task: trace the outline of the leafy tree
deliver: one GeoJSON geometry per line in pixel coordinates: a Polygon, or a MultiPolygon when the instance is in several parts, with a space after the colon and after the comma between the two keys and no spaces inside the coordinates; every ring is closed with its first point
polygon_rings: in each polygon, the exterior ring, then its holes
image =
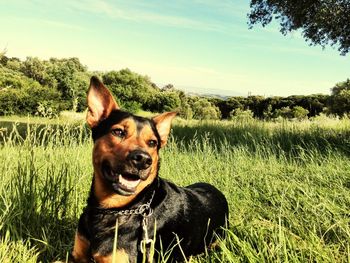
{"type": "Polygon", "coordinates": [[[36,57],[27,57],[25,61],[22,63],[22,67],[21,71],[28,77],[39,82],[40,84],[44,84],[45,82],[46,75],[45,66],[43,62],[36,57]]]}
{"type": "Polygon", "coordinates": [[[291,118],[293,117],[292,112],[292,111],[288,105],[287,107],[283,107],[279,109],[276,109],[274,112],[274,117],[276,118],[281,117],[287,119],[291,118]]]}
{"type": "Polygon", "coordinates": [[[234,110],[239,108],[240,109],[244,109],[245,107],[245,98],[243,97],[231,97],[226,100],[219,100],[216,105],[220,110],[222,117],[222,118],[226,119],[230,118],[230,113],[234,110]]]}
{"type": "Polygon", "coordinates": [[[220,119],[220,111],[217,107],[213,105],[205,98],[199,98],[198,100],[193,103],[192,107],[193,113],[193,117],[196,119],[202,120],[206,120],[213,119],[213,120],[220,119]]]}
{"type": "Polygon", "coordinates": [[[349,0],[261,0],[251,0],[250,6],[252,11],[248,14],[250,28],[259,23],[263,26],[267,25],[274,19],[278,20],[280,24],[280,31],[285,35],[289,32],[301,29],[304,39],[311,41],[311,44],[324,46],[329,45],[339,45],[338,49],[343,56],[350,51],[350,7],[349,0]]]}
{"type": "Polygon", "coordinates": [[[350,79],[347,79],[346,81],[338,83],[331,89],[331,95],[339,95],[345,90],[350,90],[350,79]]]}
{"type": "Polygon", "coordinates": [[[0,64],[4,66],[6,66],[8,59],[9,58],[5,55],[6,53],[5,49],[4,51],[1,51],[0,54],[0,64]]]}
{"type": "Polygon", "coordinates": [[[264,110],[263,113],[263,119],[269,120],[273,118],[274,114],[273,116],[272,105],[268,105],[267,107],[268,108],[264,110]]]}
{"type": "Polygon", "coordinates": [[[122,102],[120,105],[121,108],[127,111],[133,113],[137,113],[140,109],[141,111],[142,106],[139,102],[133,101],[129,101],[125,102],[122,102]]]}
{"type": "Polygon", "coordinates": [[[264,102],[265,98],[262,96],[248,96],[246,100],[245,107],[245,109],[249,110],[253,113],[254,117],[261,118],[263,118],[264,108],[263,100],[264,102]]]}
{"type": "Polygon", "coordinates": [[[6,61],[6,68],[11,69],[15,71],[20,71],[22,67],[22,61],[21,63],[20,59],[16,58],[8,58],[6,61]]]}
{"type": "Polygon", "coordinates": [[[142,105],[142,106],[146,106],[149,101],[154,94],[160,90],[152,83],[148,77],[142,76],[127,69],[123,69],[119,71],[110,71],[103,75],[103,82],[109,87],[116,97],[119,102],[136,101],[142,105]]]}
{"type": "Polygon", "coordinates": [[[189,98],[183,91],[178,91],[179,96],[181,104],[179,111],[179,116],[185,119],[192,119],[193,117],[193,110],[192,110],[189,98]]]}
{"type": "Polygon", "coordinates": [[[234,110],[230,113],[230,118],[231,120],[244,121],[250,121],[254,119],[254,113],[250,110],[243,110],[239,108],[238,108],[234,110]]]}
{"type": "Polygon", "coordinates": [[[295,118],[299,120],[306,119],[307,119],[307,118],[309,111],[300,106],[295,106],[292,110],[292,114],[293,118],[295,118]]]}
{"type": "Polygon", "coordinates": [[[152,111],[154,112],[158,112],[171,111],[179,108],[181,104],[181,101],[179,97],[179,93],[175,91],[164,91],[162,92],[158,92],[153,95],[149,100],[149,103],[147,104],[147,108],[152,111]]]}
{"type": "Polygon", "coordinates": [[[347,79],[346,81],[338,83],[330,90],[332,94],[329,99],[328,105],[330,112],[339,116],[350,113],[350,79],[347,79]]]}
{"type": "Polygon", "coordinates": [[[61,104],[60,98],[60,94],[56,91],[52,89],[45,87],[40,86],[37,82],[28,82],[28,86],[22,89],[8,88],[0,90],[0,115],[10,115],[14,114],[23,115],[30,114],[34,115],[40,105],[45,105],[51,108],[52,113],[57,113],[62,110],[65,110],[64,105],[65,104],[61,104]]]}
{"type": "Polygon", "coordinates": [[[10,115],[17,114],[20,105],[23,98],[28,94],[24,94],[21,90],[17,89],[7,89],[5,90],[0,90],[0,115],[10,115]]]}
{"type": "Polygon", "coordinates": [[[62,99],[66,101],[68,109],[73,110],[71,109],[80,111],[85,110],[86,106],[86,90],[88,86],[89,80],[89,74],[87,71],[86,67],[81,64],[78,58],[71,58],[65,59],[60,59],[52,58],[48,61],[44,62],[48,76],[45,80],[45,84],[51,87],[55,87],[62,95],[62,99]]]}

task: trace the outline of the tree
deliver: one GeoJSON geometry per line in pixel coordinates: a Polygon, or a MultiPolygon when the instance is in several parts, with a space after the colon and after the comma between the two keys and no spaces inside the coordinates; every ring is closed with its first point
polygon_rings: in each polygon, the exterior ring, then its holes
{"type": "Polygon", "coordinates": [[[239,108],[232,110],[230,114],[230,119],[233,120],[239,121],[241,122],[245,122],[250,121],[254,119],[254,113],[250,110],[243,110],[239,108]]]}
{"type": "Polygon", "coordinates": [[[154,112],[158,112],[171,111],[176,109],[180,107],[181,103],[181,101],[177,92],[173,91],[165,91],[161,92],[156,93],[151,97],[147,106],[147,109],[152,111],[154,112]]]}
{"type": "Polygon", "coordinates": [[[331,113],[341,116],[350,113],[350,79],[347,79],[346,81],[338,83],[334,86],[331,90],[332,95],[330,96],[328,106],[331,113]]]}
{"type": "Polygon", "coordinates": [[[231,115],[230,114],[233,110],[238,109],[244,109],[245,102],[245,98],[243,97],[231,97],[226,100],[219,100],[217,104],[215,105],[219,108],[223,119],[227,119],[230,118],[231,115]]]}
{"type": "Polygon", "coordinates": [[[274,19],[279,20],[281,33],[285,35],[289,32],[301,29],[304,39],[311,41],[311,45],[320,45],[324,47],[329,44],[333,46],[338,45],[339,52],[343,55],[347,54],[350,49],[350,7],[349,0],[262,0],[251,0],[250,6],[251,10],[248,15],[250,28],[259,23],[263,26],[267,25],[274,19]]]}
{"type": "Polygon", "coordinates": [[[135,101],[139,103],[144,107],[150,100],[155,93],[160,90],[150,81],[149,77],[140,75],[135,73],[128,69],[123,69],[119,71],[111,71],[104,74],[102,78],[104,83],[108,86],[119,102],[135,101]]]}
{"type": "Polygon", "coordinates": [[[198,100],[194,102],[192,106],[193,112],[194,113],[193,116],[195,119],[203,120],[214,119],[220,119],[220,111],[217,107],[213,105],[205,98],[199,98],[198,100]]]}
{"type": "Polygon", "coordinates": [[[331,93],[333,96],[338,95],[340,95],[343,91],[348,90],[350,90],[350,79],[347,79],[346,81],[338,83],[331,89],[331,93]]]}
{"type": "Polygon", "coordinates": [[[42,61],[36,57],[27,57],[22,66],[22,72],[28,77],[33,79],[37,81],[41,84],[44,84],[45,76],[46,78],[45,66],[43,62],[44,61],[42,61]]]}
{"type": "Polygon", "coordinates": [[[303,108],[304,107],[299,106],[295,106],[292,110],[292,113],[293,117],[299,120],[307,119],[307,116],[309,112],[308,110],[303,108]]]}

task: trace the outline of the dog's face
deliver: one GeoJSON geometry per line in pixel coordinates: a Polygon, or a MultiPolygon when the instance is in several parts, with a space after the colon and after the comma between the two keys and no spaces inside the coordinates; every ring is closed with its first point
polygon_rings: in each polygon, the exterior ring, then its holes
{"type": "Polygon", "coordinates": [[[93,77],[91,81],[88,93],[88,104],[89,110],[87,114],[87,122],[91,128],[94,141],[93,157],[94,175],[94,187],[95,195],[103,206],[108,207],[117,207],[124,206],[132,200],[147,186],[156,178],[158,170],[158,163],[159,159],[158,154],[159,149],[165,145],[170,129],[171,122],[177,113],[173,112],[164,113],[151,119],[144,118],[119,110],[119,107],[108,90],[98,79],[93,77]]]}

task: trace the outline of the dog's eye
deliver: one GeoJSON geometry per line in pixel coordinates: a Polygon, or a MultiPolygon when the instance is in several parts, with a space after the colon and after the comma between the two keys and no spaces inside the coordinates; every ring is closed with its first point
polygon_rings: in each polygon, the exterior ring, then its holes
{"type": "Polygon", "coordinates": [[[155,140],[149,140],[148,142],[148,146],[152,148],[156,147],[157,145],[157,141],[155,140]]]}
{"type": "Polygon", "coordinates": [[[120,138],[124,138],[126,134],[127,133],[123,130],[119,128],[115,128],[117,129],[114,129],[111,131],[112,135],[113,135],[120,138]]]}

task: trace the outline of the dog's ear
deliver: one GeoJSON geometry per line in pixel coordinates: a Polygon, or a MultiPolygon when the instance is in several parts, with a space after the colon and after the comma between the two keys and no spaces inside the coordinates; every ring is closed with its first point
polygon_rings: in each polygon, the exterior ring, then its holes
{"type": "Polygon", "coordinates": [[[166,145],[169,133],[170,133],[171,123],[174,117],[176,116],[177,112],[166,112],[164,113],[159,115],[152,118],[156,126],[156,128],[160,136],[161,142],[161,147],[165,146],[166,145]]]}
{"type": "Polygon", "coordinates": [[[87,94],[87,98],[88,110],[86,118],[88,125],[92,128],[97,126],[99,122],[108,117],[111,112],[116,109],[120,109],[118,105],[110,92],[97,77],[93,76],[90,81],[90,86],[87,94]]]}

